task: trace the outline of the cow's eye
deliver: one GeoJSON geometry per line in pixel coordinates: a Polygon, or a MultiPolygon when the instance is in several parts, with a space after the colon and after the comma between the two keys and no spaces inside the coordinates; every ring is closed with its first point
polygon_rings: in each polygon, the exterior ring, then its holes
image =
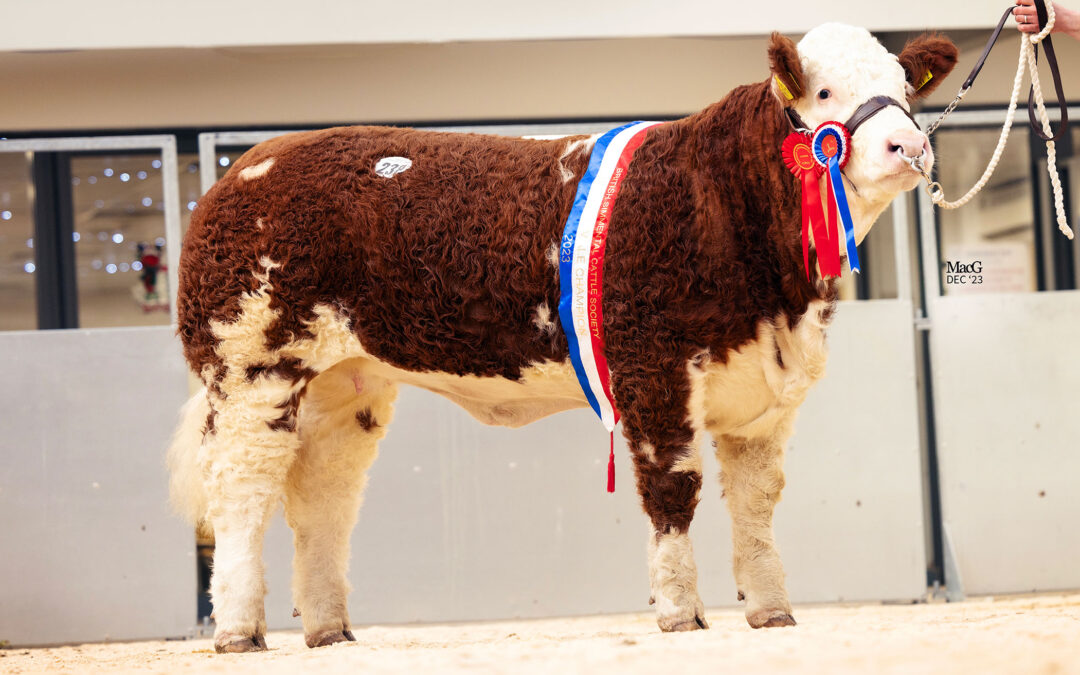
{"type": "Polygon", "coordinates": [[[819,91],[818,96],[819,100],[825,100],[831,97],[831,92],[827,89],[823,89],[819,91]]]}

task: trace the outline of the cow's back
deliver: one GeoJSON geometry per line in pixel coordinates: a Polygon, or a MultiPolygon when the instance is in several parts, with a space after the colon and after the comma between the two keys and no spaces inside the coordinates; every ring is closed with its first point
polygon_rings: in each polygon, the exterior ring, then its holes
{"type": "Polygon", "coordinates": [[[305,336],[318,306],[329,307],[346,319],[367,353],[400,368],[516,378],[527,364],[564,357],[566,346],[560,330],[537,330],[537,319],[556,320],[557,274],[549,253],[557,244],[588,151],[563,154],[568,140],[544,141],[375,127],[350,127],[286,135],[260,144],[244,154],[199,203],[192,216],[181,258],[179,305],[180,330],[189,362],[197,372],[218,360],[210,322],[236,321],[243,297],[266,283],[275,317],[265,331],[268,350],[305,336]],[[386,178],[374,171],[380,159],[405,156],[412,167],[386,178]]]}

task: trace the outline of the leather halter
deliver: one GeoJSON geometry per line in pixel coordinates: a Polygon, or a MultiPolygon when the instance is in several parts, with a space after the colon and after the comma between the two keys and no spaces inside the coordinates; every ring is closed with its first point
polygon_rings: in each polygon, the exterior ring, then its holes
{"type": "MultiPolygon", "coordinates": [[[[885,108],[891,106],[896,106],[910,119],[917,129],[922,130],[910,112],[897,101],[890,96],[880,95],[871,98],[859,106],[844,124],[850,134],[854,136],[855,130],[871,117],[885,108]]],[[[784,107],[787,118],[794,131],[806,130],[811,131],[796,110],[792,107],[784,107]]]]}

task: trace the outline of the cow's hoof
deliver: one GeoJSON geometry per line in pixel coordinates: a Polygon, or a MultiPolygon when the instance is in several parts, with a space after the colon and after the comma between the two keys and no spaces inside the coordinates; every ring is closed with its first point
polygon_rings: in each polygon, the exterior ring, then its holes
{"type": "Polygon", "coordinates": [[[340,630],[332,629],[314,634],[305,636],[305,641],[308,647],[312,648],[328,646],[336,643],[348,641],[354,642],[355,638],[351,631],[347,629],[340,630]]]}
{"type": "Polygon", "coordinates": [[[690,620],[678,622],[674,620],[666,620],[662,619],[658,620],[658,624],[663,632],[684,632],[710,628],[708,624],[702,616],[696,616],[690,620]]]}
{"type": "Polygon", "coordinates": [[[260,635],[250,636],[246,636],[223,632],[215,637],[215,649],[217,653],[241,653],[261,651],[266,651],[267,648],[264,637],[260,635]]]}
{"type": "Polygon", "coordinates": [[[796,622],[792,616],[787,612],[783,610],[761,610],[747,615],[747,621],[752,628],[763,628],[795,626],[796,622]]]}

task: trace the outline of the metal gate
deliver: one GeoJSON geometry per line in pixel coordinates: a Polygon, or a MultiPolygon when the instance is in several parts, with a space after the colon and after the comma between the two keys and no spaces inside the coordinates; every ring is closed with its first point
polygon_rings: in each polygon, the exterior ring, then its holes
{"type": "MultiPolygon", "coordinates": [[[[194,533],[169,512],[163,452],[180,406],[187,396],[187,375],[175,333],[175,302],[171,302],[173,321],[163,326],[0,332],[0,350],[4,355],[5,384],[0,393],[0,640],[16,645],[171,637],[188,635],[195,622],[197,588],[194,533]]],[[[180,231],[176,168],[176,144],[173,136],[0,140],[0,153],[64,152],[76,156],[105,151],[150,151],[158,153],[163,191],[164,211],[169,287],[175,293],[180,231]]]]}
{"type": "MultiPolygon", "coordinates": [[[[1075,288],[1075,278],[1046,283],[1051,274],[1048,251],[1075,246],[1047,224],[1050,218],[1037,205],[1045,200],[1045,163],[1032,156],[1032,172],[1041,171],[1043,178],[1027,182],[1044,188],[1035,192],[1034,240],[1028,257],[1015,242],[1023,227],[1003,228],[1004,236],[965,241],[940,221],[952,217],[936,211],[920,189],[921,239],[938,467],[948,591],[952,599],[968,595],[1080,588],[1080,537],[1075,523],[1080,522],[1080,479],[1080,417],[1077,413],[1080,355],[1073,346],[1080,327],[1080,291],[1025,292],[1023,288],[1075,288]],[[972,282],[985,283],[992,268],[1001,293],[964,293],[972,282]],[[958,241],[950,253],[942,250],[945,236],[958,241]]],[[[1001,111],[953,113],[937,133],[1001,127],[1001,111]]],[[[1012,188],[1003,179],[1001,189],[964,207],[972,218],[983,216],[1006,219],[1011,198],[1001,197],[1012,188]]],[[[1064,177],[1076,185],[1080,167],[1065,153],[1058,159],[1064,177]]],[[[1023,149],[1023,120],[1018,118],[1011,143],[1023,149]]],[[[932,121],[937,115],[919,115],[920,123],[932,121]]],[[[1075,209],[1069,218],[1073,227],[1078,225],[1075,209]]],[[[1080,115],[1080,108],[1071,108],[1070,116],[1080,115]]],[[[985,145],[979,145],[979,155],[989,152],[985,145]]],[[[941,163],[950,163],[950,156],[942,155],[941,163]]],[[[1069,148],[1068,138],[1059,147],[1069,148]]]]}

